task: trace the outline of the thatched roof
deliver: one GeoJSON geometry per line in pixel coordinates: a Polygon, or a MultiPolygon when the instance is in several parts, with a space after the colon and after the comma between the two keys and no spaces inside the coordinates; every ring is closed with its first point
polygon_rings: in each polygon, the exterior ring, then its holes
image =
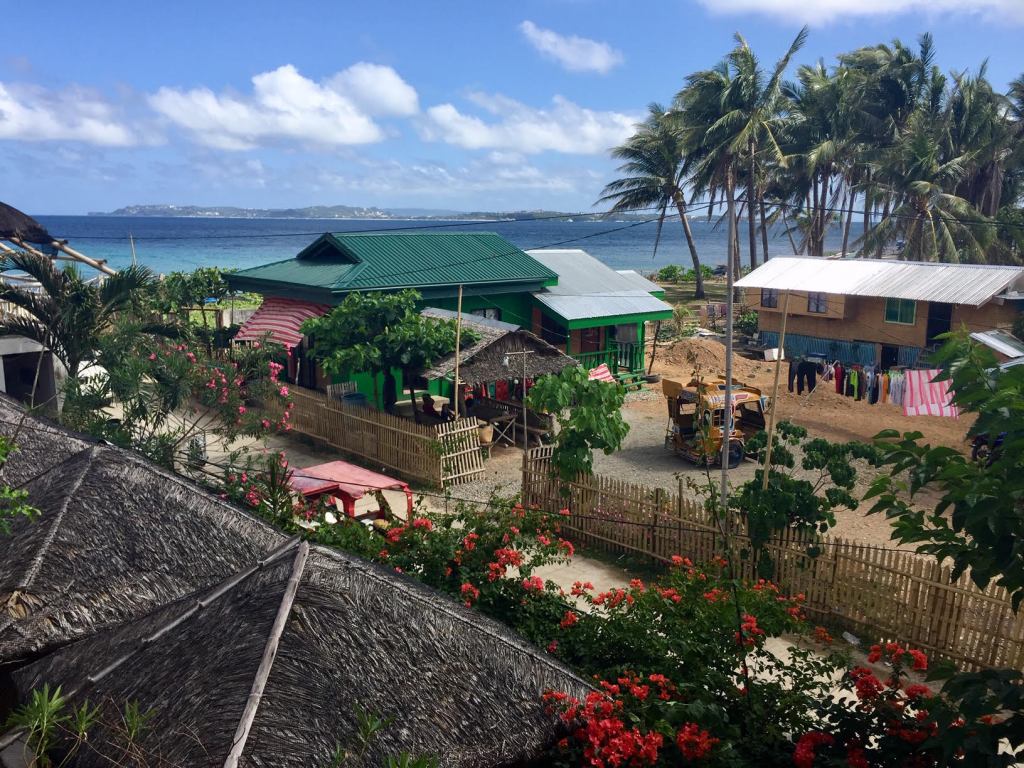
{"type": "Polygon", "coordinates": [[[96,444],[95,440],[75,434],[45,419],[27,416],[23,404],[0,392],[0,435],[15,437],[16,450],[9,458],[2,472],[2,481],[13,486],[18,486],[47,469],[96,444]]]}
{"type": "MultiPolygon", "coordinates": [[[[506,628],[395,572],[331,550],[301,544],[195,611],[200,593],[164,607],[143,618],[55,652],[14,674],[22,697],[44,683],[112,707],[133,701],[154,711],[139,746],[171,765],[326,766],[337,745],[354,749],[358,710],[393,719],[361,759],[345,765],[378,766],[399,753],[436,756],[443,766],[482,767],[521,764],[558,737],[558,719],[544,713],[541,694],[552,687],[583,696],[587,685],[547,655],[514,637],[506,628]],[[115,666],[96,682],[88,680],[110,665],[115,666]]],[[[109,766],[109,760],[85,748],[72,764],[79,768],[109,766]]],[[[102,745],[103,734],[93,734],[89,743],[102,745]]]]}
{"type": "Polygon", "coordinates": [[[55,240],[38,221],[17,209],[4,203],[0,202],[0,240],[6,240],[12,238],[20,239],[30,243],[41,244],[49,244],[55,240]]]}
{"type": "MultiPolygon", "coordinates": [[[[286,539],[282,533],[182,478],[158,468],[134,453],[85,441],[46,422],[29,418],[16,439],[20,448],[6,470],[6,480],[27,489],[30,503],[41,512],[35,519],[15,518],[12,534],[3,538],[3,556],[0,560],[0,663],[11,662],[87,635],[104,625],[131,620],[196,590],[209,587],[244,565],[255,561],[286,539]]],[[[0,433],[12,434],[16,428],[8,400],[0,406],[0,433]]]]}
{"type": "MultiPolygon", "coordinates": [[[[512,354],[505,366],[506,354],[528,350],[533,353],[526,355],[526,377],[535,379],[541,376],[560,372],[565,367],[579,365],[577,361],[535,335],[514,325],[489,320],[462,313],[463,325],[472,329],[479,337],[477,341],[461,350],[459,377],[464,382],[491,382],[503,379],[519,378],[523,371],[523,355],[512,354]]],[[[454,353],[439,361],[423,374],[428,380],[454,377],[455,358],[454,353]]],[[[425,316],[456,318],[457,313],[429,308],[422,311],[425,316]]]]}

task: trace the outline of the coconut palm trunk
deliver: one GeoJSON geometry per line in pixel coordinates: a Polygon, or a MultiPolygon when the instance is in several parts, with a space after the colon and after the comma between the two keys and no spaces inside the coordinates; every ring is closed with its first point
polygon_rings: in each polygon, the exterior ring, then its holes
{"type": "Polygon", "coordinates": [[[755,202],[756,198],[755,189],[755,178],[756,157],[754,144],[752,140],[748,144],[748,151],[750,155],[746,189],[746,203],[748,230],[749,259],[751,269],[755,269],[758,265],[757,252],[757,236],[755,202]]]}
{"type": "Polygon", "coordinates": [[[677,209],[682,225],[693,265],[695,276],[695,291],[694,298],[705,298],[705,292],[701,265],[686,210],[686,206],[681,191],[677,188],[673,194],[673,201],[677,209]]]}

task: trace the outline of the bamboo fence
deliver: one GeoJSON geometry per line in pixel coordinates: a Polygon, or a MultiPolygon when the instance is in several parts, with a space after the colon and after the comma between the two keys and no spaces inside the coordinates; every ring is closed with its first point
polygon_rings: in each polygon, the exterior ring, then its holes
{"type": "Polygon", "coordinates": [[[294,431],[323,442],[343,452],[387,468],[406,479],[436,487],[444,487],[469,480],[483,472],[483,458],[480,448],[478,426],[475,419],[461,419],[435,426],[421,425],[406,419],[370,408],[348,406],[317,391],[291,386],[293,406],[291,422],[294,431]]]}
{"type": "MultiPolygon", "coordinates": [[[[809,536],[790,529],[765,546],[773,562],[771,579],[788,594],[805,594],[805,609],[812,619],[832,628],[850,630],[870,643],[892,641],[907,643],[967,669],[998,667],[1024,669],[1024,613],[1014,612],[1006,589],[990,584],[984,591],[972,583],[968,572],[951,581],[951,567],[907,551],[867,546],[837,538],[809,536]]],[[[551,446],[530,449],[523,461],[523,502],[547,509],[569,509],[569,516],[563,519],[563,528],[577,544],[616,554],[627,553],[667,561],[677,554],[702,563],[727,552],[724,531],[743,579],[756,578],[745,523],[740,515],[721,522],[684,492],[682,481],[674,492],[637,485],[594,474],[566,483],[553,476],[551,446]]]]}

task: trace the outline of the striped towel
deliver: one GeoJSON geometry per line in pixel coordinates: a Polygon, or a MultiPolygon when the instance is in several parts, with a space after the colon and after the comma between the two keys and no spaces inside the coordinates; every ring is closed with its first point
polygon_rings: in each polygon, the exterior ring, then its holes
{"type": "Polygon", "coordinates": [[[602,364],[591,370],[590,369],[588,379],[591,380],[597,380],[611,383],[615,383],[615,379],[610,370],[607,364],[602,364]]]}
{"type": "Polygon", "coordinates": [[[958,418],[958,408],[951,404],[952,393],[949,381],[932,381],[941,371],[934,370],[908,370],[905,375],[905,393],[903,399],[904,415],[909,416],[931,415],[958,418]]]}

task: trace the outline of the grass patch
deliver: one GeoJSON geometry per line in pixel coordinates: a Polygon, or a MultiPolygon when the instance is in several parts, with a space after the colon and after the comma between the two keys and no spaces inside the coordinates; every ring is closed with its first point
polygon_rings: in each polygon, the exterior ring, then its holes
{"type": "Polygon", "coordinates": [[[698,299],[694,298],[695,283],[662,284],[665,293],[664,301],[673,305],[681,304],[694,308],[710,303],[717,303],[726,301],[726,284],[724,280],[706,280],[704,284],[705,290],[705,299],[698,299]]]}

